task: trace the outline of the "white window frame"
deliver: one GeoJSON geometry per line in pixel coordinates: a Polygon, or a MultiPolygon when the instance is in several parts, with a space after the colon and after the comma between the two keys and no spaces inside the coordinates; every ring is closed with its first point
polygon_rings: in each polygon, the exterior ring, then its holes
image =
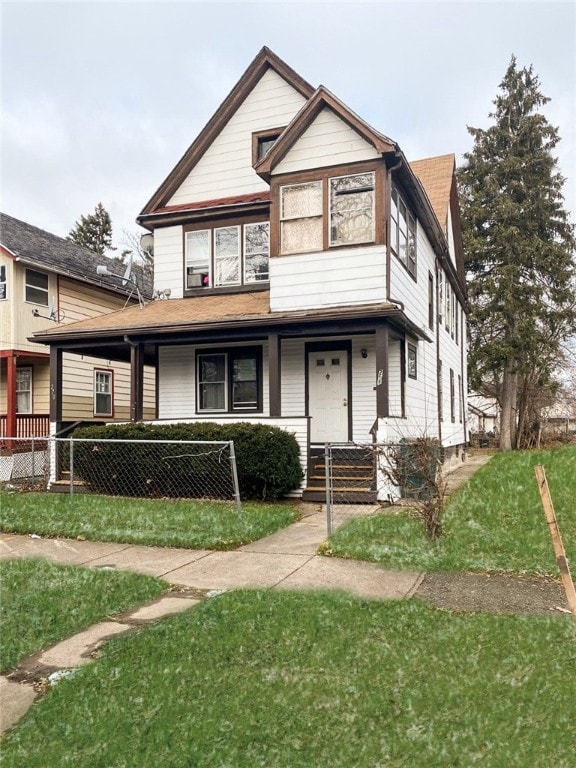
{"type": "Polygon", "coordinates": [[[33,370],[32,366],[17,366],[16,373],[16,414],[33,414],[33,370]],[[21,395],[28,395],[28,408],[22,408],[20,404],[21,395]],[[27,386],[22,389],[22,379],[20,374],[27,373],[27,386]]]}
{"type": "MultiPolygon", "coordinates": [[[[184,290],[191,290],[213,288],[224,288],[232,286],[251,285],[256,283],[269,281],[270,239],[270,222],[262,221],[228,225],[209,228],[188,230],[185,234],[184,281],[184,290]],[[256,273],[255,277],[250,278],[247,268],[247,232],[252,227],[264,227],[267,234],[267,241],[265,246],[259,254],[267,259],[267,269],[265,273],[256,273]],[[237,247],[235,255],[219,256],[218,251],[218,233],[226,230],[235,230],[237,247]],[[237,268],[236,278],[232,279],[217,279],[220,272],[219,265],[227,260],[236,260],[237,268]],[[191,243],[203,235],[205,240],[204,247],[205,253],[203,257],[191,253],[191,243]],[[257,275],[263,274],[264,278],[257,275]]],[[[249,256],[259,255],[253,253],[249,256]]]]}
{"type": "Polygon", "coordinates": [[[93,415],[103,417],[112,417],[114,413],[114,371],[107,369],[99,369],[95,368],[93,376],[93,415]],[[98,396],[106,396],[109,400],[110,405],[108,411],[98,410],[98,396]]]}
{"type": "Polygon", "coordinates": [[[25,302],[35,304],[41,306],[48,307],[49,303],[49,279],[48,274],[31,268],[25,268],[24,291],[24,298],[25,302]],[[46,279],[46,287],[35,285],[29,282],[29,279],[32,275],[32,273],[46,279]],[[29,291],[37,291],[45,295],[45,301],[38,301],[29,297],[29,291]]]}

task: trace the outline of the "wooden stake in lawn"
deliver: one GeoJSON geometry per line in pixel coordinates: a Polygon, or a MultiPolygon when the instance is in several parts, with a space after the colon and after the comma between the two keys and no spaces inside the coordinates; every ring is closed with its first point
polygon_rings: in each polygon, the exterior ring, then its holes
{"type": "Polygon", "coordinates": [[[548,523],[556,557],[556,561],[560,571],[566,595],[569,608],[574,618],[576,619],[576,589],[572,580],[563,544],[558,526],[552,501],[545,473],[544,467],[540,466],[535,466],[535,473],[546,518],[548,523]]]}

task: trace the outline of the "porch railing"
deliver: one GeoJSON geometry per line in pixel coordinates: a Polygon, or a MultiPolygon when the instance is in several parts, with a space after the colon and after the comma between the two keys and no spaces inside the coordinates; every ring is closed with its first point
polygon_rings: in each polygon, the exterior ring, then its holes
{"type": "Polygon", "coordinates": [[[0,414],[0,437],[32,438],[48,436],[49,432],[50,422],[48,414],[16,414],[16,435],[6,435],[7,414],[0,414]]]}

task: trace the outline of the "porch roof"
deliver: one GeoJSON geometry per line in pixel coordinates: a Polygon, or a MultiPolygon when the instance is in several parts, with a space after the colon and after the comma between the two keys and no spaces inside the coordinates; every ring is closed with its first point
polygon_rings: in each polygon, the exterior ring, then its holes
{"type": "Polygon", "coordinates": [[[136,306],[58,327],[46,329],[34,334],[34,341],[49,344],[60,342],[83,341],[123,337],[127,335],[137,336],[142,340],[176,334],[187,334],[197,332],[235,330],[261,328],[265,334],[273,329],[298,324],[325,322],[376,321],[380,319],[389,318],[418,337],[430,340],[423,332],[407,320],[396,305],[389,303],[321,308],[286,312],[271,312],[269,291],[258,291],[253,293],[201,296],[190,298],[153,301],[142,307],[136,306]]]}

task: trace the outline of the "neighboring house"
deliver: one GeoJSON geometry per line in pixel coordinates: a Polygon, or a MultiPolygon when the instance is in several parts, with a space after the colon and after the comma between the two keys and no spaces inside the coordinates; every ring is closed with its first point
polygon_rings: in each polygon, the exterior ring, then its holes
{"type": "MultiPolygon", "coordinates": [[[[45,345],[28,340],[34,333],[49,328],[63,329],[68,324],[114,311],[138,301],[131,281],[123,285],[124,266],[98,256],[85,248],[7,215],[0,214],[0,437],[40,437],[49,433],[50,389],[50,356],[45,345]],[[106,262],[117,277],[97,275],[97,266],[106,262]]],[[[79,355],[65,353],[62,371],[62,422],[126,420],[130,418],[130,365],[93,356],[84,348],[79,355]]],[[[148,370],[147,375],[145,412],[150,417],[155,416],[154,371],[148,370]]]]}
{"type": "MultiPolygon", "coordinates": [[[[293,432],[301,445],[303,463],[327,442],[392,442],[425,435],[439,438],[448,458],[461,458],[466,444],[466,297],[454,155],[408,163],[397,143],[371,127],[322,86],[315,89],[268,49],[264,47],[141,213],[137,221],[154,235],[155,290],[170,299],[35,334],[37,340],[52,346],[56,396],[61,388],[60,357],[67,349],[84,350],[114,359],[131,359],[137,402],[135,419],[144,415],[138,369],[146,358],[157,364],[157,419],[176,421],[234,421],[265,422],[293,432]]],[[[52,418],[63,418],[56,405],[52,418]]]]}
{"type": "Polygon", "coordinates": [[[471,433],[490,433],[497,434],[498,430],[500,409],[498,402],[495,398],[491,398],[473,393],[468,393],[468,428],[471,433]]]}

